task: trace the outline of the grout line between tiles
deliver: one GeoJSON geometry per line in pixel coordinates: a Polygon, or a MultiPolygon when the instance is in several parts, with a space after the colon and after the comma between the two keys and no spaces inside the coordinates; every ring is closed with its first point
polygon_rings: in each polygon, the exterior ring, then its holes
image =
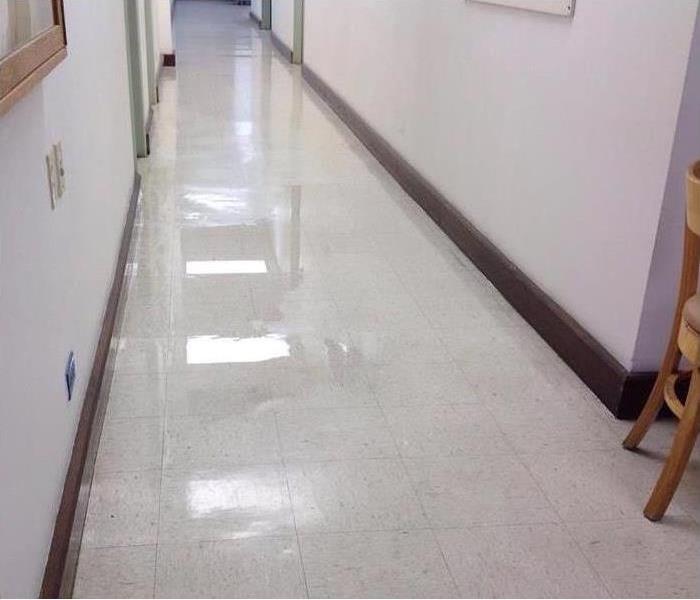
{"type": "Polygon", "coordinates": [[[561,527],[569,538],[574,544],[590,569],[602,587],[607,592],[608,597],[612,597],[611,591],[608,587],[601,573],[595,567],[592,562],[568,527],[566,522],[562,517],[556,506],[535,476],[522,456],[516,455],[516,459],[525,469],[532,479],[542,495],[546,498],[553,511],[557,516],[561,527]]]}
{"type": "Polygon", "coordinates": [[[280,455],[282,469],[284,474],[285,483],[289,505],[292,517],[299,560],[304,585],[307,599],[310,596],[308,580],[301,547],[300,536],[297,525],[296,516],[293,503],[287,467],[284,457],[280,432],[276,414],[273,414],[277,442],[280,455]]]}
{"type": "Polygon", "coordinates": [[[391,428],[387,417],[383,407],[380,404],[379,408],[387,430],[387,434],[391,437],[395,448],[406,480],[420,508],[434,542],[439,551],[444,566],[450,578],[454,591],[457,595],[460,593],[456,578],[455,578],[446,556],[436,534],[435,529],[416,487],[411,477],[400,450],[398,442],[391,428]]]}

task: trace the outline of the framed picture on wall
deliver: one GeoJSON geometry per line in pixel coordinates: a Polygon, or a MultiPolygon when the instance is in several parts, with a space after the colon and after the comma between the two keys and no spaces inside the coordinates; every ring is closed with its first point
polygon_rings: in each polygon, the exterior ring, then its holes
{"type": "Polygon", "coordinates": [[[563,16],[573,16],[574,6],[574,0],[474,0],[478,2],[498,5],[546,13],[563,16]]]}
{"type": "Polygon", "coordinates": [[[55,67],[67,54],[67,42],[65,30],[63,0],[0,0],[0,116],[4,113],[55,67]]]}

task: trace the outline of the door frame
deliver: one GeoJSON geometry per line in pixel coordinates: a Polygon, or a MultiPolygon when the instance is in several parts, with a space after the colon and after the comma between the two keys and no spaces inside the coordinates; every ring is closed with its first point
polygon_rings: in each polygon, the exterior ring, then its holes
{"type": "Polygon", "coordinates": [[[266,30],[270,30],[272,26],[272,0],[261,0],[261,21],[260,28],[266,30]]]}
{"type": "Polygon", "coordinates": [[[129,75],[130,102],[132,122],[132,133],[135,157],[146,157],[148,148],[146,130],[146,125],[144,117],[142,74],[141,69],[142,64],[139,37],[140,31],[137,4],[132,0],[124,0],[127,50],[127,60],[129,75]]]}
{"type": "Polygon", "coordinates": [[[145,8],[145,26],[146,40],[147,62],[147,67],[148,93],[150,106],[158,103],[157,90],[157,75],[155,67],[155,35],[153,27],[153,13],[154,9],[152,0],[146,0],[144,4],[145,8]]]}
{"type": "Polygon", "coordinates": [[[304,15],[304,0],[294,0],[294,29],[292,55],[292,63],[297,64],[302,64],[303,60],[303,49],[304,15]]]}

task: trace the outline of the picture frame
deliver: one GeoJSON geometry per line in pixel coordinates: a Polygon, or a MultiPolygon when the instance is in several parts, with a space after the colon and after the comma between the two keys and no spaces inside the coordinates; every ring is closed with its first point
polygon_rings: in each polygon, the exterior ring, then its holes
{"type": "MultiPolygon", "coordinates": [[[[14,47],[10,47],[6,53],[0,56],[0,116],[7,112],[11,107],[59,64],[67,55],[67,44],[63,0],[34,0],[34,2],[44,2],[50,5],[52,22],[35,34],[14,47]]],[[[27,10],[27,0],[0,0],[0,3],[5,3],[6,11],[0,15],[9,14],[10,9],[19,5],[13,3],[24,2],[23,9],[27,10]]],[[[13,25],[7,16],[0,20],[0,27],[11,33],[13,25]]],[[[0,46],[0,53],[4,47],[0,46]]]]}
{"type": "Polygon", "coordinates": [[[567,17],[573,17],[575,0],[474,0],[486,4],[493,4],[507,7],[532,11],[567,17]]]}

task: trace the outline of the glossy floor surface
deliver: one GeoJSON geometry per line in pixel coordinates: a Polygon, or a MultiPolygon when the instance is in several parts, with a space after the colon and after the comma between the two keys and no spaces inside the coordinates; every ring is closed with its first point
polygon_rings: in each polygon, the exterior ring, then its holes
{"type": "Polygon", "coordinates": [[[132,272],[107,416],[100,444],[75,589],[81,597],[133,597],[698,596],[700,592],[700,463],[697,452],[664,523],[650,524],[640,514],[669,444],[673,423],[657,424],[640,454],[623,451],[619,444],[629,424],[615,422],[599,402],[417,207],[303,81],[299,69],[286,63],[249,19],[247,9],[221,2],[177,1],[177,70],[166,69],[155,114],[151,157],[141,162],[144,184],[130,267],[132,272]]]}

